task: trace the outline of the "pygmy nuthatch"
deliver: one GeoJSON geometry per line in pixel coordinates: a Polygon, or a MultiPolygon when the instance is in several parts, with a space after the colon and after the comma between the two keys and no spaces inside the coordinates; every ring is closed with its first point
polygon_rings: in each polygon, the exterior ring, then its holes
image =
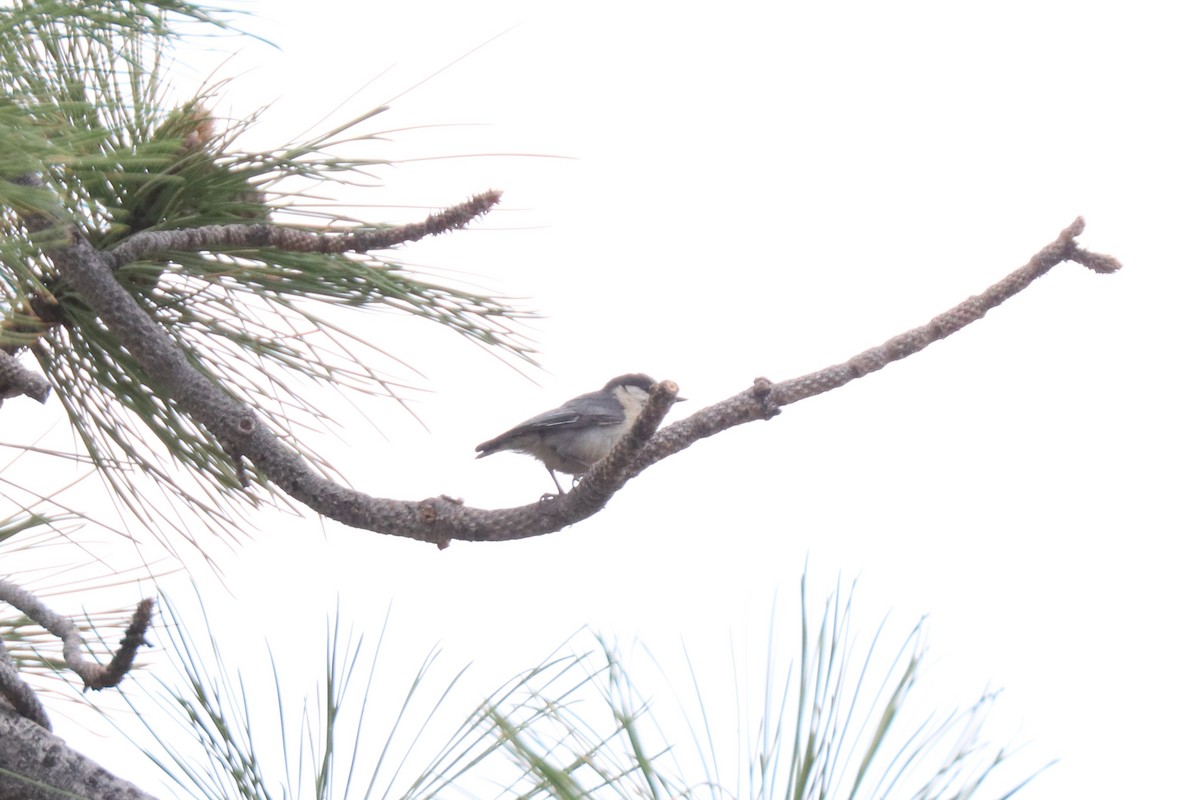
{"type": "Polygon", "coordinates": [[[554,470],[579,476],[606,456],[634,423],[648,399],[654,382],[647,374],[625,374],[611,380],[600,390],[573,398],[557,408],[538,415],[502,434],[477,446],[478,459],[503,450],[510,450],[528,454],[544,462],[561,495],[562,491],[554,474],[554,470]]]}

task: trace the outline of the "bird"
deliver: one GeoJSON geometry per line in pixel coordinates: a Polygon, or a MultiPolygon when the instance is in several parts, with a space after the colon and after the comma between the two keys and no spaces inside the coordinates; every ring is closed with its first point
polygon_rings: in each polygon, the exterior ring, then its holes
{"type": "Polygon", "coordinates": [[[557,408],[544,412],[477,446],[477,459],[507,450],[528,454],[541,461],[549,472],[560,494],[562,489],[555,475],[555,471],[579,476],[605,457],[633,425],[649,398],[655,380],[645,374],[631,373],[612,378],[602,389],[570,399],[557,408]]]}

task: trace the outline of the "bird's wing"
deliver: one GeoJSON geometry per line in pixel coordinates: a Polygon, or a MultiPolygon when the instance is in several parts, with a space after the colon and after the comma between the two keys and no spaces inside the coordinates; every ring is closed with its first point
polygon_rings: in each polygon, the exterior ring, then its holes
{"type": "Polygon", "coordinates": [[[533,433],[551,430],[565,430],[618,424],[624,421],[620,414],[590,412],[586,414],[583,410],[591,405],[588,397],[580,397],[569,401],[559,408],[535,416],[492,439],[477,446],[476,450],[481,452],[485,455],[520,437],[533,433]]]}
{"type": "Polygon", "coordinates": [[[618,424],[624,420],[621,413],[595,412],[596,404],[591,396],[585,395],[568,401],[558,408],[538,415],[517,426],[513,431],[530,432],[552,428],[557,429],[571,429],[592,426],[618,424]]]}

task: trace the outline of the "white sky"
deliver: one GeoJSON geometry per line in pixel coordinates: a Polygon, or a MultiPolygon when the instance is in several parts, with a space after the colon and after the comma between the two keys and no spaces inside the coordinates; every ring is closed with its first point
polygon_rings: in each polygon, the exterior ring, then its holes
{"type": "MultiPolygon", "coordinates": [[[[1184,796],[1197,748],[1196,546],[1197,267],[1188,231],[1196,222],[1200,159],[1198,12],[1188,3],[748,3],[406,3],[246,2],[247,26],[280,48],[247,44],[227,66],[226,112],[242,116],[275,99],[250,143],[267,146],[292,138],[366,86],[327,126],[397,95],[507,28],[517,27],[394,102],[385,125],[482,124],[398,134],[382,153],[391,160],[470,153],[542,153],[576,160],[500,157],[403,163],[381,172],[382,186],[352,195],[358,203],[402,206],[371,215],[403,223],[489,186],[505,190],[503,209],[472,231],[408,248],[410,261],[525,300],[546,317],[532,326],[546,371],[531,382],[476,349],[410,321],[372,316],[363,328],[428,376],[416,405],[428,433],[392,403],[364,403],[372,424],[350,414],[339,437],[312,438],[360,490],[412,500],[446,492],[483,508],[528,503],[549,486],[540,464],[511,454],[473,461],[473,445],[618,373],[637,370],[677,381],[690,400],[672,419],[744,389],[757,375],[783,380],[837,362],[931,317],[1017,268],[1079,214],[1089,222],[1081,243],[1126,264],[1111,277],[1066,264],[965,332],[839,391],[787,408],[779,419],[725,433],[651,469],[594,518],[556,535],[506,545],[453,544],[447,551],[263,511],[254,544],[218,553],[246,641],[318,654],[336,596],[370,641],[387,604],[405,676],[440,642],[452,664],[475,660],[484,687],[536,662],[580,626],[592,626],[625,644],[639,639],[668,664],[683,642],[703,659],[727,660],[730,636],[765,645],[772,602],[791,608],[806,560],[818,595],[857,577],[857,622],[866,637],[887,613],[900,636],[926,613],[932,661],[919,711],[965,704],[987,686],[1006,690],[987,730],[998,744],[1026,744],[1025,769],[1060,758],[1021,798],[1184,796]]],[[[202,75],[213,56],[182,51],[179,59],[202,75]]],[[[46,427],[61,413],[51,403],[36,419],[46,427]]]]}

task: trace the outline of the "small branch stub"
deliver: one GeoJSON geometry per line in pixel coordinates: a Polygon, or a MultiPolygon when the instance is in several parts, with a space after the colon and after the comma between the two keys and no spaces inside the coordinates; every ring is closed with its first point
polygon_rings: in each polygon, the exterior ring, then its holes
{"type": "Polygon", "coordinates": [[[768,420],[782,413],[780,407],[772,400],[771,396],[772,382],[768,379],[764,377],[759,377],[754,380],[752,391],[752,395],[760,402],[762,407],[761,411],[763,420],[768,420]]]}
{"type": "Polygon", "coordinates": [[[23,367],[17,359],[5,350],[0,349],[0,403],[4,399],[24,395],[44,404],[48,398],[52,388],[50,383],[41,375],[23,367]]]}

